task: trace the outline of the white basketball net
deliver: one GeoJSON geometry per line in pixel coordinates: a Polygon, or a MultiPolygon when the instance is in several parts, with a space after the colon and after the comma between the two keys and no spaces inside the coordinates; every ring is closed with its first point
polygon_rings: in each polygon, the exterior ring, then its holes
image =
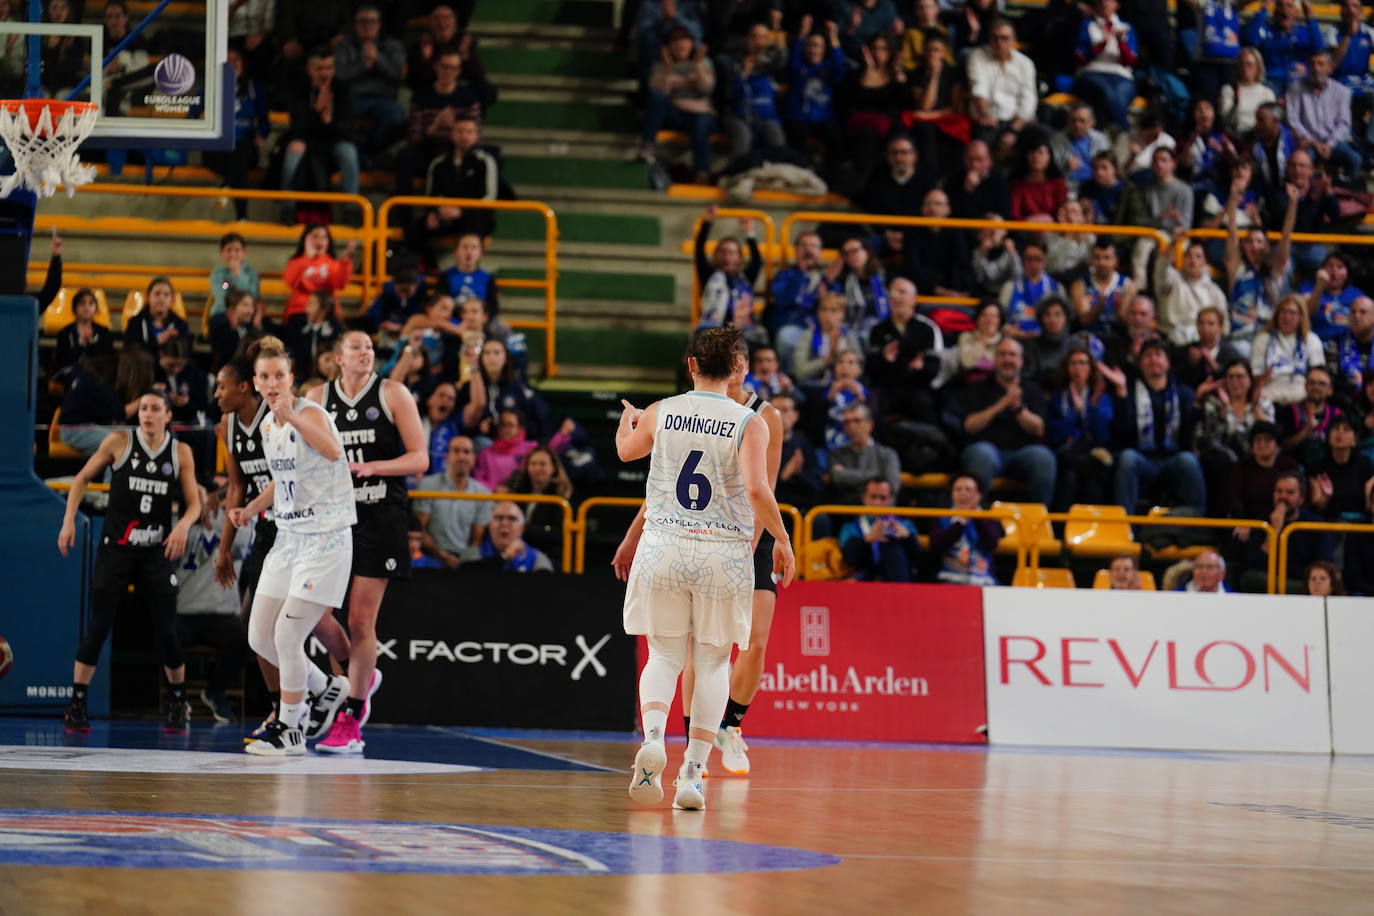
{"type": "Polygon", "coordinates": [[[94,106],[82,109],[66,108],[54,126],[51,109],[45,106],[41,111],[36,125],[31,125],[28,113],[21,107],[12,110],[0,104],[0,135],[14,159],[15,173],[0,177],[0,198],[6,197],[17,188],[26,188],[43,197],[53,196],[59,185],[64,186],[69,197],[73,196],[76,188],[94,180],[95,168],[82,164],[76,153],[77,146],[93,131],[99,110],[94,106]]]}

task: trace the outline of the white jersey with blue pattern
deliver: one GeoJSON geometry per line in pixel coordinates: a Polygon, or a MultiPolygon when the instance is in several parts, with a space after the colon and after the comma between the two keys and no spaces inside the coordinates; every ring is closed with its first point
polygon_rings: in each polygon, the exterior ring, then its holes
{"type": "MultiPolygon", "coordinates": [[[[351,527],[357,520],[352,479],[345,456],[331,462],[306,443],[297,429],[289,424],[278,424],[270,410],[263,418],[260,425],[263,448],[275,486],[273,512],[278,529],[299,533],[323,533],[351,527]]],[[[340,439],[338,430],[326,411],[319,405],[305,398],[297,398],[293,409],[298,413],[316,409],[323,414],[336,440],[340,439]]]]}
{"type": "Polygon", "coordinates": [[[746,424],[757,414],[720,393],[693,391],[660,401],[646,491],[646,526],[665,533],[705,540],[752,540],[755,523],[740,467],[739,450],[746,424]]]}

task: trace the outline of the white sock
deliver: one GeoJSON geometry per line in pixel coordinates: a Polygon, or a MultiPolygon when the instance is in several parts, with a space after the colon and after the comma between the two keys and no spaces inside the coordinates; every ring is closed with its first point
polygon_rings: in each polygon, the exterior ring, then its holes
{"type": "Polygon", "coordinates": [[[642,716],[643,727],[646,740],[663,741],[668,717],[668,712],[656,709],[643,711],[642,716]]]}
{"type": "Polygon", "coordinates": [[[327,688],[331,678],[313,662],[307,667],[307,688],[310,693],[317,695],[322,694],[327,688]]]}
{"type": "Polygon", "coordinates": [[[694,763],[704,767],[713,746],[713,742],[690,737],[684,760],[688,763],[694,763]]]}
{"type": "Polygon", "coordinates": [[[304,701],[293,704],[282,703],[279,715],[280,721],[285,725],[291,728],[295,728],[299,727],[300,722],[308,707],[306,703],[304,701]]]}

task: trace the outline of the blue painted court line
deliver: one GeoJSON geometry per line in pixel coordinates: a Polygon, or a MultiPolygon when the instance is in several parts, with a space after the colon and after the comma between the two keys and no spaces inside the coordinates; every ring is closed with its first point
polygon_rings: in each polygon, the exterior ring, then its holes
{"type": "MultiPolygon", "coordinates": [[[[434,729],[429,727],[376,725],[366,728],[366,757],[373,759],[467,765],[480,768],[558,771],[600,771],[604,768],[495,742],[486,736],[464,734],[461,729],[434,729]]],[[[0,718],[0,745],[111,748],[150,750],[184,750],[241,753],[247,728],[243,723],[213,726],[193,724],[188,734],[163,734],[159,721],[93,721],[90,734],[67,734],[59,720],[51,718],[0,718]]]]}

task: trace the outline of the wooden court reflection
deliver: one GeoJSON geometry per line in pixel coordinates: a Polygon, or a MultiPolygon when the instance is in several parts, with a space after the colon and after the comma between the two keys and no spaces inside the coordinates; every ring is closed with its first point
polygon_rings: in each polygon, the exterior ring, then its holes
{"type": "MultiPolygon", "coordinates": [[[[456,775],[370,776],[224,776],[0,770],[0,807],[220,813],[529,826],[729,840],[815,850],[841,857],[839,865],[805,870],[735,874],[519,877],[0,867],[0,913],[95,911],[344,913],[351,912],[689,913],[1312,912],[1368,911],[1374,886],[1374,761],[1367,759],[981,750],[846,748],[756,743],[751,748],[756,774],[747,779],[713,775],[705,814],[631,807],[621,772],[505,770],[456,775]]],[[[633,742],[516,741],[524,747],[617,769],[629,764],[633,742]]]]}

